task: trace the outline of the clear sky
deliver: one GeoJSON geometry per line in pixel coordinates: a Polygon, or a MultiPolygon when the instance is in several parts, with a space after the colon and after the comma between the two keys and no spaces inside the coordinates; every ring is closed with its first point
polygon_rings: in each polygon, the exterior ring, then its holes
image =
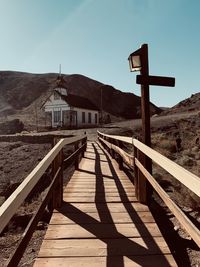
{"type": "Polygon", "coordinates": [[[130,53],[139,48],[142,43],[149,43],[149,62],[151,75],[172,76],[176,78],[176,88],[160,87],[150,87],[151,102],[159,106],[171,106],[199,91],[200,87],[200,0],[194,0],[63,0],[0,0],[0,70],[9,70],[39,73],[58,72],[60,62],[62,66],[62,73],[71,74],[77,73],[82,74],[126,92],[132,92],[140,96],[140,86],[136,84],[136,73],[130,73],[127,59],[130,53]]]}

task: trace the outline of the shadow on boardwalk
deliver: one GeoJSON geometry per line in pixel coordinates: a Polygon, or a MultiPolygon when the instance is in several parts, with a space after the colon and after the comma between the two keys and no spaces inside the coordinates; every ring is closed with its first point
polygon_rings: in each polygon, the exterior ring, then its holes
{"type": "MultiPolygon", "coordinates": [[[[153,236],[148,227],[152,223],[150,222],[145,224],[140,217],[130,201],[126,191],[123,186],[110,158],[96,142],[92,144],[93,151],[88,153],[94,153],[95,157],[90,158],[87,153],[87,160],[95,160],[94,172],[86,170],[79,169],[80,172],[84,172],[95,175],[95,204],[100,220],[97,220],[81,210],[71,203],[64,202],[62,206],[58,211],[83,228],[94,235],[98,239],[104,242],[107,248],[106,265],[108,267],[114,266],[117,267],[121,267],[125,266],[124,257],[127,257],[132,263],[136,263],[140,266],[176,266],[174,265],[170,265],[167,255],[163,255],[163,251],[161,251],[158,241],[161,236],[153,236]],[[141,237],[128,237],[119,232],[113,219],[110,209],[106,200],[106,189],[104,185],[105,179],[112,179],[116,186],[118,194],[120,197],[120,202],[131,219],[133,228],[135,227],[140,236],[141,237]],[[112,175],[103,175],[101,162],[107,163],[110,171],[112,175]],[[100,159],[103,155],[104,160],[100,159]]],[[[171,254],[169,252],[165,254],[171,254]]]]}

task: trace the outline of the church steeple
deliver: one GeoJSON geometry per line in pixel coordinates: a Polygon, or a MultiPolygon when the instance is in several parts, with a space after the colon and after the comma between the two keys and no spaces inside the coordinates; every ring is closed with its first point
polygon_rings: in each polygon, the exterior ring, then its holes
{"type": "Polygon", "coordinates": [[[59,75],[57,77],[56,84],[58,87],[62,87],[64,82],[64,80],[61,74],[61,63],[59,66],[59,75]]]}
{"type": "Polygon", "coordinates": [[[62,94],[65,95],[67,95],[67,90],[65,85],[65,81],[61,73],[61,64],[59,64],[59,75],[57,77],[56,84],[56,88],[54,88],[62,94]]]}

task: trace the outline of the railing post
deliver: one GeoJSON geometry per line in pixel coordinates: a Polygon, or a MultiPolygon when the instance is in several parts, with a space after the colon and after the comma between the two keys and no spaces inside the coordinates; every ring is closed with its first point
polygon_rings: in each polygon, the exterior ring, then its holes
{"type": "Polygon", "coordinates": [[[85,140],[84,138],[81,143],[83,145],[85,142],[84,148],[82,152],[82,157],[84,157],[84,154],[87,148],[87,136],[85,140]]]}
{"type": "MultiPolygon", "coordinates": [[[[79,167],[79,154],[75,160],[75,169],[77,170],[79,167]]],[[[79,148],[79,144],[77,141],[74,146],[75,151],[79,148]]]]}
{"type": "Polygon", "coordinates": [[[138,150],[134,145],[134,179],[135,193],[136,198],[138,199],[138,168],[135,162],[135,159],[138,159],[138,150]]]}
{"type": "MultiPolygon", "coordinates": [[[[116,159],[116,153],[114,149],[113,148],[112,153],[113,153],[112,158],[116,159]]],[[[116,140],[112,139],[111,140],[110,142],[114,145],[116,145],[116,140]]]]}
{"type": "Polygon", "coordinates": [[[114,149],[113,151],[112,146],[109,150],[109,152],[112,158],[114,158],[114,149]]]}
{"type": "Polygon", "coordinates": [[[120,170],[124,169],[123,168],[123,159],[119,154],[118,157],[118,165],[120,170]]]}
{"type": "MultiPolygon", "coordinates": [[[[124,169],[123,168],[123,159],[121,155],[119,153],[118,155],[118,165],[120,170],[124,169]]],[[[122,142],[118,140],[117,139],[117,144],[119,148],[122,148],[122,142]]]]}
{"type": "Polygon", "coordinates": [[[58,177],[58,181],[57,192],[54,193],[57,194],[57,203],[56,207],[60,207],[63,201],[63,149],[59,152],[58,157],[58,168],[60,168],[60,171],[58,177]]]}
{"type": "MultiPolygon", "coordinates": [[[[138,168],[138,200],[140,203],[147,204],[149,203],[148,190],[148,186],[149,186],[148,182],[146,178],[138,168]]],[[[138,160],[145,166],[146,166],[145,161],[146,157],[145,156],[142,152],[138,150],[138,160]]]]}
{"type": "MultiPolygon", "coordinates": [[[[49,204],[49,208],[53,211],[54,208],[56,208],[60,207],[63,201],[63,149],[61,149],[61,150],[55,158],[52,163],[52,179],[56,174],[59,168],[60,168],[60,170],[58,174],[57,181],[56,185],[54,191],[53,189],[52,199],[49,204]]],[[[56,144],[59,140],[58,138],[54,138],[54,140],[53,142],[55,146],[56,144]]]]}

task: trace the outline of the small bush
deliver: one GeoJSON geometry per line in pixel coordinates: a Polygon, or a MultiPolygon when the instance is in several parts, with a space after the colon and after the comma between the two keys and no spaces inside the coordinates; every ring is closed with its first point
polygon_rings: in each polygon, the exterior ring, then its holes
{"type": "Polygon", "coordinates": [[[183,156],[176,162],[179,164],[184,167],[185,166],[191,166],[189,167],[193,166],[196,166],[197,165],[196,161],[192,158],[186,155],[184,156],[183,156]]]}
{"type": "Polygon", "coordinates": [[[167,151],[171,153],[175,153],[176,151],[176,147],[174,143],[175,142],[173,142],[169,140],[162,140],[159,145],[162,149],[166,149],[167,151]]]}

